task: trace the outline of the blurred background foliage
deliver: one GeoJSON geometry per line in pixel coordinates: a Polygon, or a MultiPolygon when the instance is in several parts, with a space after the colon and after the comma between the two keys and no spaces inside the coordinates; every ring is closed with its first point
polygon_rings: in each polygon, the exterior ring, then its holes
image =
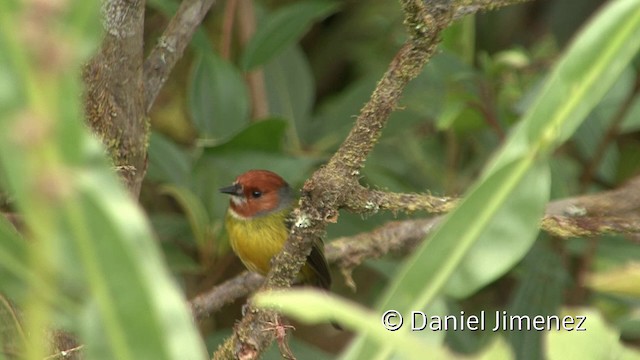
{"type": "MultiPolygon", "coordinates": [[[[169,267],[189,299],[244,270],[242,265],[231,251],[222,226],[228,199],[216,190],[231,183],[237,175],[251,168],[265,168],[277,172],[297,187],[332,155],[347,134],[355,118],[406,36],[398,3],[393,1],[229,0],[216,2],[162,91],[150,115],[152,127],[148,151],[149,167],[140,198],[169,267]]],[[[531,2],[461,20],[445,32],[440,49],[417,79],[410,83],[362,174],[362,182],[372,187],[397,192],[429,192],[435,195],[459,196],[478,178],[485,164],[529,106],[554,62],[580,27],[606,1],[586,0],[575,2],[548,0],[531,2]]],[[[621,236],[560,240],[541,233],[532,248],[515,266],[478,291],[465,297],[438,299],[437,312],[450,313],[506,310],[515,314],[559,314],[565,306],[587,307],[595,322],[590,343],[619,338],[628,346],[640,347],[640,299],[637,276],[640,239],[621,236]],[[606,288],[611,281],[622,281],[631,291],[606,288]],[[594,274],[605,280],[586,282],[594,274]]],[[[637,60],[625,72],[569,140],[551,157],[551,200],[614,188],[640,172],[640,80],[637,60]]],[[[460,354],[476,354],[489,348],[524,359],[539,359],[550,353],[558,354],[570,344],[585,351],[579,357],[601,358],[575,339],[556,334],[544,341],[545,332],[451,332],[441,334],[448,349],[460,354]]],[[[338,271],[334,273],[334,292],[367,306],[377,302],[404,258],[391,254],[355,269],[356,293],[348,289],[338,271]]],[[[289,344],[300,359],[330,359],[342,350],[351,337],[328,326],[298,326],[289,344]]],[[[198,324],[211,353],[229,335],[246,299],[241,299],[198,324]]],[[[342,211],[338,223],[329,226],[326,241],[368,231],[390,220],[408,218],[402,214],[378,214],[365,218],[342,211]]],[[[179,5],[177,0],[148,0],[145,29],[147,46],[152,46],[179,5]]],[[[0,306],[0,319],[14,325],[9,306],[0,306]]],[[[276,345],[264,358],[280,358],[276,345]]],[[[493,273],[496,269],[476,268],[477,273],[493,273]]],[[[12,198],[7,197],[4,206],[10,210],[12,198]]],[[[0,85],[9,75],[0,72],[0,85]]],[[[0,330],[16,332],[8,326],[0,330]]]]}

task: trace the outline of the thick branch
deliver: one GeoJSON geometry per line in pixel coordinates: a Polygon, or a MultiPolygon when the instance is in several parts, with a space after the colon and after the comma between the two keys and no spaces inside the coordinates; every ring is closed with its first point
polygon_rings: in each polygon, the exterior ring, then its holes
{"type": "Polygon", "coordinates": [[[215,0],[183,0],[177,12],[170,22],[162,35],[144,63],[144,84],[145,106],[147,112],[150,110],[157,96],[172,70],[177,62],[182,56],[194,33],[215,0]]]}
{"type": "Polygon", "coordinates": [[[564,238],[573,237],[588,237],[606,233],[636,234],[640,233],[640,175],[617,189],[609,191],[551,202],[546,208],[546,216],[542,223],[542,228],[553,235],[564,238]]]}
{"type": "Polygon", "coordinates": [[[145,1],[107,0],[103,5],[105,36],[100,50],[86,67],[83,76],[86,88],[85,110],[88,122],[94,133],[99,136],[107,148],[115,166],[120,172],[131,193],[137,198],[146,169],[146,149],[148,126],[144,105],[142,72],[143,50],[143,30],[145,1]]]}

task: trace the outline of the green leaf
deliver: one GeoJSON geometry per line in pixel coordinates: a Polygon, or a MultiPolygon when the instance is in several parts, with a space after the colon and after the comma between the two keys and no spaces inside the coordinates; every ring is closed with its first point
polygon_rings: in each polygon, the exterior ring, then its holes
{"type": "MultiPolygon", "coordinates": [[[[14,298],[22,296],[26,288],[26,284],[34,275],[28,266],[28,249],[26,241],[18,234],[10,223],[2,216],[0,216],[0,265],[0,293],[12,294],[14,298]]],[[[50,288],[49,295],[54,295],[50,288]]]]}
{"type": "Polygon", "coordinates": [[[512,349],[503,337],[495,337],[491,344],[484,349],[477,357],[474,357],[474,359],[481,360],[506,359],[515,359],[512,349]]]}
{"type": "Polygon", "coordinates": [[[162,186],[162,192],[171,195],[180,205],[186,214],[190,224],[199,249],[203,250],[206,246],[209,239],[209,217],[205,207],[200,199],[192,192],[186,188],[170,185],[162,186]]]}
{"type": "MultiPolygon", "coordinates": [[[[379,310],[392,308],[404,312],[425,306],[437,295],[476,242],[495,223],[497,215],[510,205],[508,201],[517,191],[524,181],[534,181],[536,175],[548,177],[546,158],[557,145],[568,138],[588,113],[599,101],[640,47],[640,8],[635,1],[619,1],[610,4],[596,17],[578,37],[554,70],[540,96],[526,114],[516,130],[511,135],[492,162],[487,166],[481,178],[470,190],[456,209],[448,215],[429,240],[422,245],[406,262],[378,305],[379,310]]],[[[361,337],[353,343],[350,359],[357,358],[366,359],[385,358],[392,351],[388,348],[379,349],[361,337]]],[[[532,236],[528,223],[535,214],[532,212],[522,218],[525,238],[532,236]]],[[[537,194],[547,194],[549,179],[544,177],[536,187],[537,194]]],[[[531,200],[534,207],[540,207],[540,200],[531,200]]],[[[511,230],[499,236],[510,235],[511,230]]],[[[514,240],[506,237],[500,241],[514,240]]]]}
{"type": "Polygon", "coordinates": [[[296,2],[288,6],[280,9],[267,18],[264,24],[260,25],[259,29],[247,45],[242,56],[241,62],[241,66],[244,71],[248,71],[267,62],[284,49],[296,42],[308,29],[312,23],[329,15],[337,10],[337,3],[317,0],[296,2]]]}
{"type": "Polygon", "coordinates": [[[620,267],[600,273],[594,274],[587,280],[587,286],[592,289],[599,292],[614,294],[623,295],[637,299],[640,299],[640,262],[636,261],[634,262],[630,262],[620,267]]]}
{"type": "MultiPolygon", "coordinates": [[[[378,310],[392,309],[405,313],[427,306],[439,292],[476,240],[486,229],[509,196],[511,196],[530,167],[534,157],[530,157],[508,164],[472,188],[455,210],[450,213],[433,235],[431,239],[418,248],[410,258],[406,260],[396,277],[377,306],[378,310]]],[[[383,351],[360,338],[354,344],[350,359],[382,359],[389,355],[390,348],[386,347],[383,351]]]]}
{"type": "MultiPolygon", "coordinates": [[[[578,309],[566,310],[559,314],[561,320],[565,316],[570,316],[575,319],[579,316],[586,318],[583,325],[584,331],[567,331],[563,330],[546,332],[546,358],[550,360],[571,359],[613,359],[630,360],[640,358],[640,352],[624,346],[619,341],[619,333],[607,325],[601,315],[596,310],[586,308],[584,309],[578,309]]],[[[574,328],[578,326],[577,322],[570,327],[574,328]]]]}
{"type": "Polygon", "coordinates": [[[525,152],[528,144],[535,145],[548,152],[569,138],[589,113],[598,103],[615,82],[631,61],[640,47],[640,7],[635,0],[620,0],[612,2],[587,24],[554,68],[535,101],[516,130],[516,134],[509,138],[509,142],[493,161],[493,167],[498,167],[525,152]]]}
{"type": "Polygon", "coordinates": [[[304,140],[310,143],[315,143],[314,147],[319,149],[332,148],[345,138],[349,131],[353,123],[352,119],[357,115],[357,111],[369,98],[378,80],[377,76],[368,76],[353,82],[350,86],[343,90],[336,96],[329,99],[321,104],[313,119],[304,133],[304,140]]]}
{"type": "MultiPolygon", "coordinates": [[[[509,314],[527,315],[532,317],[540,315],[544,316],[557,314],[562,303],[566,287],[569,283],[570,278],[566,272],[565,267],[560,256],[549,241],[537,241],[523,261],[522,270],[518,272],[518,281],[512,297],[512,301],[508,308],[509,314]]],[[[537,359],[544,358],[542,344],[545,333],[537,331],[512,331],[505,334],[516,354],[518,359],[537,359]]],[[[548,239],[544,239],[554,241],[557,239],[548,239]]]]}
{"type": "Polygon", "coordinates": [[[304,54],[298,46],[292,46],[264,67],[265,84],[270,115],[289,120],[289,133],[295,148],[299,147],[297,139],[304,136],[303,132],[311,127],[309,122],[314,98],[314,85],[311,70],[304,54]]]}
{"type": "Polygon", "coordinates": [[[255,295],[253,299],[254,305],[274,309],[287,315],[292,316],[303,322],[312,324],[327,320],[338,321],[340,325],[347,329],[369,334],[373,340],[381,344],[387,344],[392,346],[408,359],[424,359],[427,354],[443,357],[438,348],[428,347],[414,334],[403,333],[402,335],[385,329],[380,322],[380,316],[372,313],[359,305],[330,294],[311,289],[264,292],[255,295]]]}
{"type": "Polygon", "coordinates": [[[189,107],[194,124],[202,137],[219,139],[228,137],[242,129],[248,123],[249,109],[249,101],[246,87],[241,75],[235,67],[210,51],[201,53],[196,61],[191,77],[189,88],[189,107]]]}
{"type": "Polygon", "coordinates": [[[148,0],[148,6],[163,13],[164,15],[169,16],[173,15],[178,9],[179,5],[176,1],[172,0],[148,0]]]}
{"type": "Polygon", "coordinates": [[[203,267],[193,258],[185,253],[181,247],[171,243],[163,243],[162,246],[168,266],[172,273],[181,274],[187,274],[198,275],[203,271],[203,267]]]}
{"type": "Polygon", "coordinates": [[[240,132],[227,141],[218,145],[209,147],[205,147],[205,154],[218,154],[232,152],[251,151],[271,153],[280,152],[282,149],[287,122],[277,119],[269,119],[267,120],[259,121],[251,124],[240,132]]]}
{"type": "Polygon", "coordinates": [[[621,133],[629,133],[634,132],[640,130],[640,97],[636,96],[630,109],[627,113],[624,120],[621,125],[621,133]]]}
{"type": "Polygon", "coordinates": [[[180,186],[186,186],[189,180],[192,164],[192,160],[190,156],[174,142],[159,133],[152,132],[149,139],[148,155],[149,161],[149,167],[147,177],[158,181],[170,183],[180,186]]]}
{"type": "Polygon", "coordinates": [[[88,50],[97,45],[100,28],[97,2],[87,2],[69,9],[65,5],[46,19],[54,24],[56,39],[65,44],[65,60],[53,66],[42,66],[42,59],[32,56],[34,47],[14,46],[21,37],[20,33],[3,31],[18,28],[25,17],[16,11],[0,11],[0,45],[9,53],[1,55],[22,61],[15,63],[15,77],[24,88],[25,95],[15,98],[10,110],[0,105],[0,171],[3,189],[12,196],[12,208],[19,213],[24,222],[26,246],[22,246],[7,230],[7,226],[0,223],[0,258],[0,268],[16,277],[26,289],[24,300],[17,304],[25,317],[25,333],[29,334],[29,345],[20,356],[29,359],[44,359],[50,350],[45,329],[68,329],[79,337],[90,359],[205,359],[205,350],[186,306],[186,301],[164,263],[156,241],[139,205],[125,189],[105,156],[105,151],[94,135],[89,133],[82,114],[80,73],[88,50]]]}
{"type": "MultiPolygon", "coordinates": [[[[536,163],[527,173],[487,225],[486,229],[482,232],[449,280],[446,287],[447,294],[458,298],[467,297],[486,285],[494,281],[509,270],[524,257],[536,239],[539,227],[539,222],[549,197],[550,181],[550,174],[546,164],[536,163]]],[[[483,212],[485,208],[481,207],[476,211],[483,212]]]]}

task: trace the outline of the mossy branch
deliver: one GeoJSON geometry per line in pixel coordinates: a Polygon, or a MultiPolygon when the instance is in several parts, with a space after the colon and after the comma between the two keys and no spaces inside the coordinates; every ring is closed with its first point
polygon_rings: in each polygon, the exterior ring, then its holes
{"type": "Polygon", "coordinates": [[[103,5],[103,22],[105,30],[105,37],[99,51],[84,69],[83,78],[86,86],[85,101],[85,112],[88,124],[105,145],[117,169],[126,169],[120,173],[131,193],[137,198],[146,170],[146,150],[149,127],[144,106],[142,67],[143,57],[144,1],[106,0],[103,5]]]}
{"type": "Polygon", "coordinates": [[[145,1],[106,0],[103,5],[105,36],[100,50],[84,69],[83,78],[86,85],[85,108],[87,122],[105,145],[113,161],[114,165],[132,194],[137,198],[147,168],[147,145],[150,128],[147,114],[177,61],[181,58],[198,26],[215,0],[182,1],[181,5],[145,61],[143,55],[143,40],[145,1]]]}
{"type": "MultiPolygon", "coordinates": [[[[384,200],[389,200],[391,196],[383,196],[378,192],[370,192],[369,196],[353,197],[354,193],[363,195],[363,190],[358,181],[361,170],[368,156],[378,140],[391,112],[396,108],[400,97],[407,83],[418,75],[436,50],[440,34],[450,24],[461,5],[452,1],[440,0],[400,0],[409,37],[393,59],[368,101],[362,109],[350,133],[340,147],[325,166],[316,171],[304,184],[298,209],[296,213],[297,221],[283,249],[272,261],[272,267],[261,289],[265,290],[280,287],[288,287],[306,260],[313,242],[324,235],[327,223],[337,221],[339,208],[367,209],[371,203],[379,203],[392,210],[408,210],[384,200]]],[[[274,331],[267,331],[277,316],[274,312],[250,308],[235,329],[234,333],[214,354],[214,359],[257,358],[274,339],[274,331]]],[[[476,5],[476,11],[495,6],[493,2],[479,1],[470,3],[476,5]]],[[[503,6],[518,1],[505,1],[503,6]]]]}

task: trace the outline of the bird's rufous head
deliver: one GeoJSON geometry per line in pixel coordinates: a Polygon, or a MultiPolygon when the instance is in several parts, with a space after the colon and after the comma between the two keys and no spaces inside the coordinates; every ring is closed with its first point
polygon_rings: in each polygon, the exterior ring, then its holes
{"type": "Polygon", "coordinates": [[[250,170],[237,177],[234,183],[230,186],[219,189],[220,192],[231,195],[230,204],[230,208],[234,213],[240,217],[247,218],[264,215],[290,206],[293,200],[292,192],[289,186],[279,175],[267,170],[250,170]]]}

